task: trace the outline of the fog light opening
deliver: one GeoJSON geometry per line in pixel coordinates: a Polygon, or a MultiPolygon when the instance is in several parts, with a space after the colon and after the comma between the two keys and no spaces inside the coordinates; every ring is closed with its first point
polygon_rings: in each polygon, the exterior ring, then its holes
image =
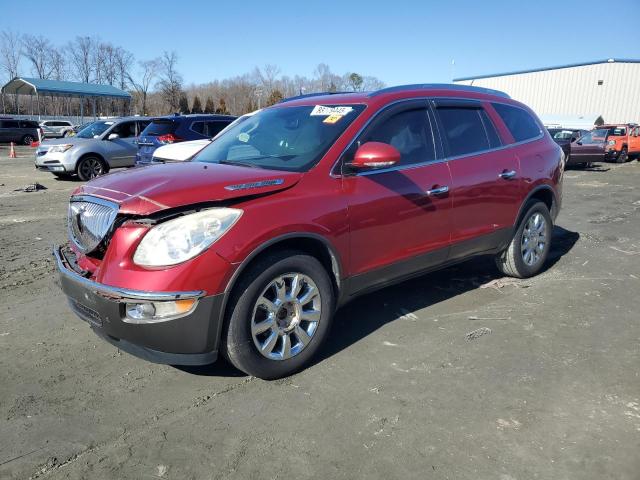
{"type": "Polygon", "coordinates": [[[154,302],[126,303],[126,317],[124,321],[130,323],[150,323],[166,321],[189,314],[195,307],[197,299],[181,299],[183,300],[154,302]]]}

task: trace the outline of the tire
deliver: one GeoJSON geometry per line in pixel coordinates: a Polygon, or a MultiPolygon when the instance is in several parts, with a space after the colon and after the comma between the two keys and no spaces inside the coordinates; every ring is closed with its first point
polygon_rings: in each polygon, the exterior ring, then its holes
{"type": "Polygon", "coordinates": [[[536,200],[530,200],[525,207],[525,213],[508,247],[495,257],[497,268],[505,275],[517,278],[527,278],[538,274],[544,265],[550,249],[553,224],[548,208],[544,203],[536,200]],[[527,236],[529,245],[533,241],[537,245],[532,249],[526,247],[525,242],[527,236]],[[539,222],[543,220],[543,225],[539,222]]]}
{"type": "Polygon", "coordinates": [[[68,131],[64,131],[62,135],[62,138],[64,138],[68,137],[70,132],[68,131]]]}
{"type": "Polygon", "coordinates": [[[21,141],[22,145],[30,146],[33,141],[34,141],[34,137],[30,135],[26,135],[22,137],[21,141]]]}
{"type": "Polygon", "coordinates": [[[275,252],[264,257],[242,275],[231,297],[222,333],[222,352],[234,367],[248,374],[266,380],[273,380],[291,375],[304,368],[318,351],[328,333],[335,306],[335,294],[329,275],[318,259],[300,252],[287,250],[275,252]],[[294,276],[298,276],[298,293],[293,296],[294,276]],[[278,295],[278,284],[283,287],[278,295]],[[314,286],[316,294],[311,293],[314,286]]]}
{"type": "Polygon", "coordinates": [[[81,181],[88,181],[98,176],[105,174],[107,171],[106,165],[104,163],[100,158],[93,156],[87,156],[82,158],[78,164],[76,169],[76,173],[81,181]]]}
{"type": "Polygon", "coordinates": [[[623,148],[620,153],[616,159],[616,163],[621,163],[619,164],[626,163],[628,159],[628,153],[627,148],[623,148]]]}

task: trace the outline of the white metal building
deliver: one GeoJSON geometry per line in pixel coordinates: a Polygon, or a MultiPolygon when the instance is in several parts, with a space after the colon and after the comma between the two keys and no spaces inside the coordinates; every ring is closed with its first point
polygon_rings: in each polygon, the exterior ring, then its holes
{"type": "Polygon", "coordinates": [[[515,99],[528,105],[541,117],[556,115],[584,115],[597,114],[607,123],[622,123],[633,122],[640,123],[640,60],[626,59],[610,59],[591,62],[528,70],[454,79],[454,83],[497,89],[505,92],[515,99]]]}

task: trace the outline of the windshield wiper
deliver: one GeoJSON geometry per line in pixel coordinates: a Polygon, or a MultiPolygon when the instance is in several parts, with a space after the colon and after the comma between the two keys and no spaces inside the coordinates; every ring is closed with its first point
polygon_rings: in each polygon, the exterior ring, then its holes
{"type": "Polygon", "coordinates": [[[232,165],[242,166],[252,168],[257,168],[261,169],[262,167],[258,165],[252,163],[239,161],[225,160],[221,160],[217,163],[223,164],[232,165]]]}

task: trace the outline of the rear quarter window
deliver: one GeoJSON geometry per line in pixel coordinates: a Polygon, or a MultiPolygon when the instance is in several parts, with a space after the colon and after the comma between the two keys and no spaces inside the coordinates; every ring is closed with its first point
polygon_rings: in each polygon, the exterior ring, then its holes
{"type": "Polygon", "coordinates": [[[538,137],[542,130],[534,118],[528,112],[521,108],[503,104],[493,103],[492,105],[507,127],[514,138],[516,142],[526,141],[538,137]]]}
{"type": "Polygon", "coordinates": [[[174,133],[177,128],[177,122],[169,120],[156,120],[158,121],[153,121],[146,127],[142,133],[143,136],[159,136],[166,135],[170,133],[174,133]]]}

